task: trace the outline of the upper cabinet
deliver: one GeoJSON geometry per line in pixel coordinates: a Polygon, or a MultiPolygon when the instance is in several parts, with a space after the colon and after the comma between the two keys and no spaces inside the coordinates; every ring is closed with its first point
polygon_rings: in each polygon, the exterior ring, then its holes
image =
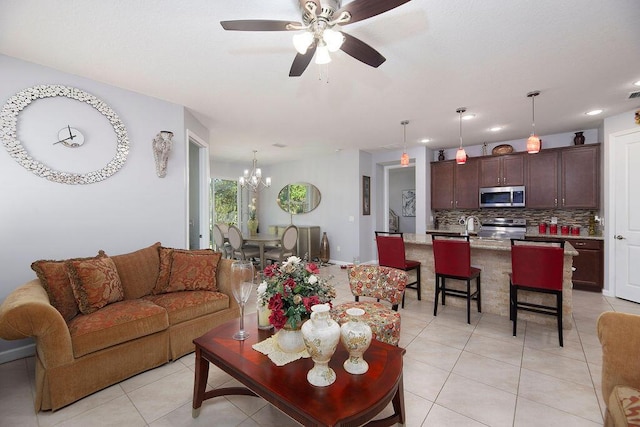
{"type": "Polygon", "coordinates": [[[431,162],[431,206],[433,210],[448,209],[478,209],[479,187],[509,186],[526,185],[526,208],[543,209],[565,208],[570,209],[595,209],[599,208],[600,147],[599,143],[575,146],[543,150],[536,154],[519,153],[501,156],[490,156],[468,159],[465,165],[458,165],[453,161],[431,162]]]}
{"type": "Polygon", "coordinates": [[[561,197],[562,207],[567,208],[599,208],[599,171],[600,167],[599,154],[600,145],[590,144],[571,149],[560,151],[561,189],[561,197]]]}
{"type": "Polygon", "coordinates": [[[480,168],[480,187],[509,186],[525,185],[525,168],[526,154],[515,154],[493,157],[484,157],[479,160],[480,168]]]}
{"type": "Polygon", "coordinates": [[[526,207],[543,209],[550,208],[572,208],[595,209],[599,208],[599,144],[590,144],[588,145],[576,146],[560,149],[547,150],[528,156],[526,171],[526,207]]]}
{"type": "Polygon", "coordinates": [[[479,172],[479,161],[474,159],[470,159],[463,165],[457,165],[455,161],[443,161],[431,163],[431,205],[432,209],[469,209],[478,208],[479,204],[478,202],[479,184],[478,176],[479,172]]]}

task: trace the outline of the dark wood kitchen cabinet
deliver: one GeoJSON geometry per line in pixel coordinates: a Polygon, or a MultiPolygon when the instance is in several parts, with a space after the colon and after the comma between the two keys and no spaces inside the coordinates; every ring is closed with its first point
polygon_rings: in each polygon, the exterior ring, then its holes
{"type": "Polygon", "coordinates": [[[597,292],[601,292],[603,287],[604,277],[603,279],[604,249],[604,241],[600,240],[584,239],[576,239],[569,241],[574,247],[578,251],[579,255],[573,258],[573,266],[575,270],[573,273],[573,283],[575,289],[597,292]]]}
{"type": "Polygon", "coordinates": [[[519,186],[525,184],[525,168],[526,154],[515,154],[513,155],[508,155],[492,157],[484,157],[480,159],[480,187],[507,186],[519,186]]]}
{"type": "Polygon", "coordinates": [[[562,208],[599,208],[599,145],[593,144],[560,151],[561,189],[560,187],[562,208]]]}
{"type": "Polygon", "coordinates": [[[597,209],[599,205],[599,144],[588,144],[590,145],[575,146],[558,149],[545,150],[529,156],[527,160],[526,171],[526,207],[543,209],[550,208],[568,208],[597,209]]]}
{"type": "Polygon", "coordinates": [[[454,167],[456,166],[455,162],[449,161],[431,163],[431,207],[433,210],[452,209],[454,205],[454,167]]]}
{"type": "Polygon", "coordinates": [[[479,182],[478,178],[479,170],[479,161],[470,159],[463,165],[459,165],[452,161],[431,162],[431,205],[432,209],[473,209],[479,207],[478,195],[479,193],[479,182]]]}

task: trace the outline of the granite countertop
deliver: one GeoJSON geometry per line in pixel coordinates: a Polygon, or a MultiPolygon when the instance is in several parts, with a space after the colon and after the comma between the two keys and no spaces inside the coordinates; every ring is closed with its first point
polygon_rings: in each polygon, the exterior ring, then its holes
{"type": "MultiPolygon", "coordinates": [[[[480,238],[473,235],[473,232],[470,237],[470,242],[471,248],[495,250],[500,251],[510,251],[511,247],[510,240],[504,239],[500,239],[480,238]]],[[[430,234],[421,234],[405,233],[403,236],[405,243],[432,246],[432,241],[430,234]]],[[[577,256],[579,254],[572,245],[568,241],[565,245],[565,255],[577,256]]],[[[441,232],[446,230],[434,230],[431,232],[441,232]]],[[[453,229],[448,231],[449,232],[454,233],[453,229]]]]}
{"type": "MultiPolygon", "coordinates": [[[[604,236],[598,235],[590,236],[586,231],[582,230],[580,235],[567,235],[557,234],[553,235],[548,233],[544,234],[540,234],[536,228],[534,229],[529,227],[524,237],[533,237],[537,238],[539,237],[569,239],[599,240],[604,240],[604,236]]],[[[426,232],[427,234],[432,233],[444,233],[459,234],[464,231],[464,227],[446,227],[448,228],[432,229],[427,229],[426,232]]],[[[475,236],[478,232],[470,232],[470,236],[475,236]]]]}

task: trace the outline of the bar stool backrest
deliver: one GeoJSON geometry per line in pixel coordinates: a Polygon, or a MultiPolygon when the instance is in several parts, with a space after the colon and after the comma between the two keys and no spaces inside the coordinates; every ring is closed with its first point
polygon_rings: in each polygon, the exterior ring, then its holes
{"type": "Polygon", "coordinates": [[[402,233],[391,233],[379,234],[380,232],[376,232],[376,239],[378,254],[379,265],[384,266],[403,269],[406,267],[406,262],[405,247],[402,233]]]}
{"type": "Polygon", "coordinates": [[[433,234],[432,238],[435,268],[435,273],[450,276],[469,277],[471,273],[470,246],[468,236],[460,237],[438,236],[433,234]]]}
{"type": "Polygon", "coordinates": [[[558,290],[562,290],[563,282],[564,242],[560,243],[560,246],[554,246],[537,242],[531,242],[531,244],[518,244],[512,239],[511,253],[512,263],[512,282],[517,285],[535,288],[558,290]]]}

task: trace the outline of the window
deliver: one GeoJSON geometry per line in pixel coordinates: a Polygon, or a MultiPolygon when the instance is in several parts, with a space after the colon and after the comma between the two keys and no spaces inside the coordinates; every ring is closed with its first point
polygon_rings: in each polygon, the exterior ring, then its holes
{"type": "MultiPolygon", "coordinates": [[[[222,223],[238,225],[238,184],[236,180],[222,179],[212,179],[211,184],[212,197],[210,198],[212,204],[211,208],[212,212],[211,219],[211,229],[214,223],[222,223]]],[[[212,248],[213,243],[211,242],[212,248]]]]}

